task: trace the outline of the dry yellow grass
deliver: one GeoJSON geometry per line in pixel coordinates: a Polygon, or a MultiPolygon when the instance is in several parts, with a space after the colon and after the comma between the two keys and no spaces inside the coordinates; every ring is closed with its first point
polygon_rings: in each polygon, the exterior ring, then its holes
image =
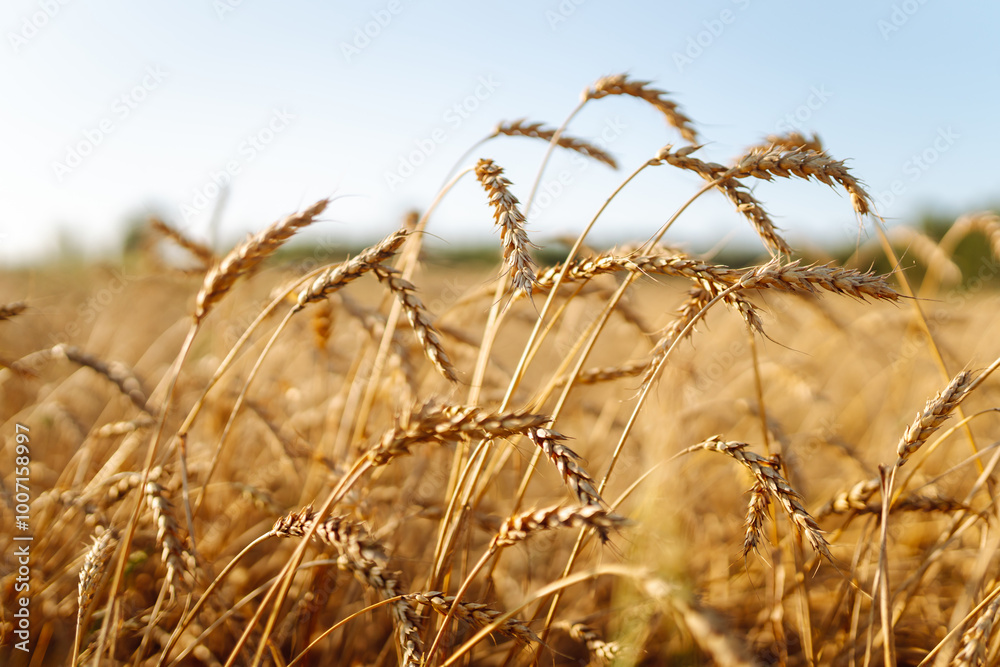
{"type": "MultiPolygon", "coordinates": [[[[708,182],[695,196],[728,196],[777,256],[754,267],[728,267],[658,245],[669,225],[634,251],[580,252],[536,273],[514,187],[489,159],[477,163],[489,200],[469,216],[493,217],[504,231],[496,267],[482,272],[416,264],[423,228],[434,230],[433,214],[410,218],[399,231],[351,258],[315,268],[264,261],[301,226],[319,223],[325,200],[250,237],[195,278],[138,256],[116,278],[97,266],[69,276],[48,268],[8,275],[0,284],[0,493],[1,662],[29,664],[17,648],[15,537],[17,423],[30,432],[31,645],[36,664],[137,665],[365,664],[448,665],[708,664],[729,665],[998,664],[995,467],[1000,462],[997,379],[991,375],[1000,351],[998,295],[959,288],[954,275],[929,272],[922,289],[940,298],[913,301],[903,273],[886,276],[848,266],[797,262],[741,179],[795,177],[844,188],[846,216],[872,212],[857,176],[801,135],[750,150],[729,166],[699,161],[686,149],[651,147],[648,165],[693,170],[708,182]]],[[[693,125],[659,89],[610,76],[585,93],[584,103],[623,93],[652,102],[685,137],[694,139],[693,125]]],[[[996,219],[984,213],[965,218],[931,256],[949,259],[961,233],[993,234],[996,219]]],[[[559,143],[561,132],[514,124],[510,131],[559,143]]],[[[478,187],[469,175],[457,187],[478,187]]]]}

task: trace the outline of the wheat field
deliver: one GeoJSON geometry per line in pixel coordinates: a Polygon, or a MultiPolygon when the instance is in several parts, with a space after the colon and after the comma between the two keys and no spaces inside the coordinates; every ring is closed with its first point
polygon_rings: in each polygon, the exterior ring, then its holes
{"type": "Polygon", "coordinates": [[[522,136],[616,169],[615,158],[587,140],[562,132],[579,110],[610,96],[631,97],[662,115],[680,143],[659,147],[609,194],[609,202],[643,170],[682,170],[704,181],[662,226],[630,244],[595,250],[584,232],[558,265],[541,263],[527,212],[535,186],[511,183],[493,159],[459,163],[456,177],[390,235],[348,258],[285,262],[280,250],[300,229],[320,224],[337,203],[321,199],[219,254],[163,221],[152,220],[143,250],[124,265],[7,271],[0,286],[2,633],[0,659],[9,665],[990,665],[1000,660],[996,468],[1000,455],[997,419],[998,295],[987,286],[1000,264],[1000,218],[989,212],[965,214],[939,239],[905,226],[888,232],[860,178],[813,136],[771,136],[728,165],[700,160],[698,125],[654,85],[617,75],[595,81],[560,129],[524,120],[500,123],[474,150],[488,157],[491,143],[522,136]],[[843,193],[844,216],[857,216],[869,240],[843,263],[806,261],[785,239],[753,187],[777,179],[802,180],[843,193]],[[670,227],[697,198],[722,197],[734,205],[733,224],[750,224],[761,240],[761,261],[734,268],[672,247],[670,227]],[[500,240],[494,267],[447,266],[422,252],[438,204],[455,187],[479,188],[483,207],[468,214],[493,223],[500,240]],[[986,238],[991,252],[964,274],[952,256],[969,235],[986,238]],[[163,247],[184,256],[184,269],[163,260],[163,247]]]}

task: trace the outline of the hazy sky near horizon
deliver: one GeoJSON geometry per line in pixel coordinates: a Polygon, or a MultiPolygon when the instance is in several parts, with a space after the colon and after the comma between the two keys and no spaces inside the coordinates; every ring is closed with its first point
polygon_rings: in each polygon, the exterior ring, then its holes
{"type": "MultiPolygon", "coordinates": [[[[207,238],[221,183],[229,183],[218,234],[222,247],[323,196],[338,198],[312,236],[333,242],[371,241],[394,228],[408,208],[425,209],[458,159],[500,121],[525,117],[557,127],[577,103],[583,90],[600,76],[623,72],[669,91],[703,136],[702,158],[726,163],[769,134],[792,129],[818,133],[833,156],[848,159],[890,222],[909,221],[929,207],[950,214],[997,205],[1000,186],[998,115],[1000,2],[763,3],[756,0],[717,0],[695,3],[562,1],[481,3],[381,0],[347,3],[205,0],[181,3],[61,0],[7,0],[0,11],[0,88],[0,263],[17,265],[55,252],[64,234],[92,253],[120,248],[127,220],[156,213],[196,237],[207,238]]],[[[561,154],[552,163],[528,221],[537,242],[580,230],[619,182],[666,144],[682,141],[655,110],[635,99],[611,98],[590,102],[567,132],[604,144],[620,161],[619,172],[561,154]]],[[[848,198],[819,184],[758,182],[754,189],[792,242],[855,241],[859,229],[848,198]]],[[[644,240],[699,186],[697,178],[662,167],[645,171],[610,207],[596,230],[601,239],[644,240]]],[[[699,249],[756,238],[725,200],[711,192],[684,214],[669,238],[699,249]]],[[[485,195],[468,175],[437,209],[429,230],[444,241],[487,240],[495,233],[485,195]]],[[[479,147],[463,164],[488,156],[505,168],[517,195],[525,202],[545,146],[527,139],[501,138],[479,147]]]]}

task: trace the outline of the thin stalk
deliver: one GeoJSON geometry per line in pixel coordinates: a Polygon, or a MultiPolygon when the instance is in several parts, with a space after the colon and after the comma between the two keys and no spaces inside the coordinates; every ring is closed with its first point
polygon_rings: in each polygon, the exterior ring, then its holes
{"type": "Polygon", "coordinates": [[[584,97],[570,113],[556,131],[549,143],[544,155],[527,201],[526,211],[530,211],[545,170],[553,152],[559,141],[563,133],[573,119],[582,109],[586,105],[588,98],[584,97]]]}
{"type": "Polygon", "coordinates": [[[455,595],[450,607],[441,622],[440,628],[433,641],[430,647],[425,653],[425,659],[429,664],[433,664],[433,658],[448,627],[450,621],[461,602],[462,597],[471,584],[474,578],[485,565],[490,558],[500,550],[491,546],[482,556],[469,573],[464,580],[455,595]]]}
{"type": "MultiPolygon", "coordinates": [[[[367,383],[366,389],[357,413],[354,431],[352,435],[352,442],[356,443],[361,440],[372,408],[374,404],[378,386],[402,310],[402,305],[397,298],[392,304],[374,361],[372,371],[367,383]]],[[[437,207],[445,196],[465,174],[473,170],[469,168],[458,173],[437,195],[419,221],[414,231],[415,240],[407,248],[401,261],[402,267],[401,277],[406,280],[410,280],[415,270],[422,244],[423,234],[431,214],[437,207]]]]}
{"type": "Polygon", "coordinates": [[[928,653],[922,661],[916,667],[925,667],[931,664],[931,662],[945,646],[955,639],[958,634],[991,603],[1000,595],[1000,586],[997,586],[973,609],[965,616],[963,620],[947,633],[943,639],[932,649],[928,653]]]}
{"type": "MultiPolygon", "coordinates": [[[[901,287],[905,295],[908,296],[917,314],[917,320],[927,339],[929,348],[945,383],[949,382],[953,376],[949,372],[937,343],[927,321],[926,316],[907,279],[904,272],[900,271],[898,275],[901,287]]],[[[884,221],[877,217],[875,226],[883,249],[894,266],[899,266],[900,262],[889,240],[884,228],[884,221]]],[[[965,432],[973,453],[977,453],[978,449],[975,438],[970,428],[966,425],[965,432]]],[[[960,405],[956,410],[956,414],[963,420],[965,416],[960,405]]],[[[977,460],[977,465],[982,473],[982,462],[977,460]]],[[[991,488],[990,492],[991,500],[995,500],[991,488]]]]}
{"type": "Polygon", "coordinates": [[[388,598],[367,606],[347,616],[331,626],[324,631],[298,654],[286,667],[293,667],[303,661],[308,653],[312,649],[336,630],[346,624],[350,621],[378,608],[400,600],[406,597],[405,594],[388,598]]]}
{"type": "Polygon", "coordinates": [[[500,615],[488,625],[482,628],[451,654],[442,667],[449,667],[455,664],[482,640],[523,609],[530,604],[549,595],[601,576],[612,575],[639,581],[648,576],[648,572],[637,568],[614,564],[606,564],[585,572],[565,577],[549,584],[534,592],[517,606],[500,615]]]}
{"type": "Polygon", "coordinates": [[[274,533],[269,532],[255,539],[238,553],[214,579],[189,612],[183,615],[162,652],[156,667],[161,667],[183,632],[193,620],[215,590],[242,559],[250,550],[271,537],[274,533]]]}
{"type": "Polygon", "coordinates": [[[257,375],[265,359],[272,348],[278,337],[287,325],[293,315],[298,311],[291,308],[279,324],[262,350],[255,363],[243,384],[225,425],[213,455],[210,466],[203,483],[193,513],[197,515],[201,507],[210,480],[215,471],[220,460],[222,451],[237,416],[244,402],[250,386],[257,375]]]}
{"type": "MultiPolygon", "coordinates": [[[[457,529],[453,521],[446,520],[453,516],[458,505],[464,506],[468,499],[466,498],[459,504],[459,493],[454,493],[449,496],[449,502],[441,521],[442,529],[439,533],[433,557],[434,566],[428,581],[427,589],[435,590],[439,587],[445,560],[453,544],[454,534],[457,529]]],[[[480,473],[484,465],[485,456],[491,440],[481,440],[470,456],[468,462],[462,468],[456,483],[456,488],[468,489],[472,486],[471,482],[467,482],[474,462],[477,462],[475,475],[471,475],[473,479],[480,473]]]]}
{"type": "MultiPolygon", "coordinates": [[[[275,581],[277,577],[272,577],[235,603],[217,618],[171,661],[167,667],[176,667],[208,637],[220,626],[228,621],[230,617],[263,592],[275,581]]],[[[314,567],[336,565],[336,559],[322,559],[303,563],[297,570],[302,571],[314,567]]],[[[269,533],[261,538],[270,537],[269,533]]]]}

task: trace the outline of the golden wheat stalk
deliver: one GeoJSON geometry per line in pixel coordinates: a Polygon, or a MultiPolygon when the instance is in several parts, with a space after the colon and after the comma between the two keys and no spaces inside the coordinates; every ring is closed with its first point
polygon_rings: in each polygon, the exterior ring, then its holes
{"type": "MultiPolygon", "coordinates": [[[[648,365],[644,371],[641,386],[643,387],[653,381],[660,363],[681,335],[690,336],[694,333],[694,329],[689,329],[688,325],[701,313],[706,306],[717,294],[703,288],[696,288],[691,290],[676,312],[676,317],[664,330],[660,338],[651,351],[648,365]]],[[[751,331],[764,333],[763,323],[755,306],[743,295],[736,291],[731,291],[724,298],[724,302],[733,307],[738,311],[751,331]]]]}
{"type": "Polygon", "coordinates": [[[494,210],[494,221],[501,230],[501,241],[504,259],[511,274],[513,288],[529,297],[535,282],[534,262],[530,255],[529,250],[533,245],[528,239],[525,229],[525,218],[519,208],[519,201],[509,190],[511,183],[503,174],[503,170],[490,159],[480,159],[475,168],[476,176],[486,191],[494,210]]]}
{"type": "Polygon", "coordinates": [[[150,218],[150,224],[153,229],[160,234],[169,239],[198,259],[206,269],[219,260],[216,254],[207,246],[190,238],[180,231],[172,226],[156,217],[150,218]]]}
{"type": "Polygon", "coordinates": [[[695,330],[687,328],[692,321],[710,301],[712,297],[707,291],[701,288],[689,290],[688,296],[676,310],[676,316],[664,330],[659,340],[651,351],[649,363],[644,372],[641,384],[643,387],[652,382],[661,361],[685,330],[688,331],[687,336],[691,336],[695,330]]]}
{"type": "Polygon", "coordinates": [[[492,550],[512,545],[527,539],[534,533],[566,527],[587,527],[603,533],[609,530],[627,525],[629,520],[593,504],[577,506],[555,506],[543,509],[529,511],[509,517],[503,524],[489,546],[492,550]]]}
{"type": "Polygon", "coordinates": [[[395,255],[409,234],[408,230],[401,228],[386,237],[378,243],[364,250],[354,257],[342,263],[324,270],[305,288],[299,292],[294,310],[300,310],[308,304],[320,301],[366,273],[371,271],[395,255]]]}
{"type": "Polygon", "coordinates": [[[659,150],[654,163],[664,162],[678,168],[694,172],[710,183],[714,182],[716,187],[733,203],[737,210],[747,219],[767,248],[774,252],[786,255],[791,255],[791,248],[780,234],[764,207],[750,192],[746,187],[735,178],[727,177],[730,168],[717,163],[705,162],[690,155],[701,146],[685,146],[675,152],[670,144],[659,150]]]}
{"type": "Polygon", "coordinates": [[[913,422],[908,426],[897,445],[897,466],[903,465],[927,440],[943,423],[958,406],[968,393],[972,380],[972,373],[968,371],[962,371],[954,377],[950,383],[932,399],[928,400],[923,411],[917,415],[913,422]]]}
{"type": "Polygon", "coordinates": [[[806,180],[815,179],[831,187],[835,184],[839,184],[849,193],[854,210],[861,216],[872,212],[873,204],[871,197],[842,161],[836,160],[823,153],[799,147],[789,150],[779,146],[754,149],[740,159],[729,171],[729,175],[734,178],[749,176],[765,180],[772,180],[775,176],[783,178],[797,177],[806,180]]]}
{"type": "Polygon", "coordinates": [[[194,559],[184,546],[179,530],[179,526],[174,516],[173,505],[166,497],[164,488],[156,479],[162,475],[162,469],[156,468],[151,473],[144,490],[147,502],[152,510],[154,522],[157,528],[156,540],[162,547],[162,560],[167,570],[165,581],[167,588],[173,591],[175,580],[178,574],[196,570],[194,559]]]}
{"type": "MultiPolygon", "coordinates": [[[[580,372],[575,379],[575,384],[595,384],[612,381],[623,378],[636,377],[645,373],[650,364],[650,358],[627,361],[619,365],[587,369],[580,372]]],[[[568,375],[562,375],[556,381],[556,386],[564,386],[568,379],[568,375]]]]}
{"type": "Polygon", "coordinates": [[[93,543],[87,551],[79,574],[78,595],[78,623],[82,622],[84,616],[93,600],[97,587],[102,576],[104,567],[114,547],[113,538],[113,531],[105,528],[100,534],[94,537],[93,543]]]}
{"type": "Polygon", "coordinates": [[[484,408],[472,406],[446,406],[426,403],[415,411],[403,414],[394,428],[384,433],[380,441],[367,455],[373,465],[385,465],[394,458],[410,454],[410,448],[417,444],[428,442],[443,444],[465,437],[502,438],[524,433],[549,421],[552,417],[521,412],[500,413],[484,408]]]}
{"type": "Polygon", "coordinates": [[[732,285],[737,285],[742,289],[775,289],[781,291],[805,293],[814,293],[819,289],[856,298],[863,301],[867,299],[897,301],[901,296],[889,286],[885,276],[839,267],[832,264],[801,266],[798,261],[785,264],[773,261],[751,270],[738,277],[733,272],[728,279],[732,285]]]}
{"type": "MultiPolygon", "coordinates": [[[[491,137],[503,135],[510,136],[521,136],[541,139],[547,142],[557,135],[555,129],[544,127],[541,122],[528,123],[526,119],[522,118],[514,121],[502,122],[497,125],[491,137]]],[[[563,134],[559,136],[556,144],[561,147],[576,152],[605,164],[614,169],[618,168],[617,163],[611,155],[602,149],[586,141],[563,134]]]]}
{"type": "MultiPolygon", "coordinates": [[[[380,544],[371,537],[362,525],[344,516],[332,516],[318,523],[313,534],[314,539],[336,549],[341,557],[340,561],[363,583],[373,589],[386,599],[404,596],[399,572],[385,570],[387,557],[380,544]]],[[[420,666],[423,650],[423,645],[419,630],[421,618],[406,596],[391,603],[393,619],[396,626],[404,665],[420,666]]],[[[278,537],[303,537],[318,519],[311,506],[306,506],[297,512],[278,518],[272,529],[272,534],[278,537]]]]}
{"type": "Polygon", "coordinates": [[[569,438],[564,435],[548,428],[536,427],[528,430],[529,439],[546,455],[556,468],[566,484],[570,487],[579,502],[585,505],[593,505],[602,506],[606,505],[597,490],[590,475],[577,461],[583,460],[577,453],[562,443],[569,438]]]}
{"type": "Polygon", "coordinates": [[[622,654],[622,646],[617,642],[606,642],[596,629],[584,623],[573,623],[568,625],[568,632],[571,638],[584,644],[595,661],[599,664],[607,664],[622,654]]]}
{"type": "Polygon", "coordinates": [[[834,560],[827,541],[815,520],[805,509],[799,500],[799,496],[778,471],[773,461],[748,450],[748,443],[723,441],[719,436],[714,436],[684,451],[685,453],[701,449],[723,453],[743,464],[754,476],[758,485],[766,491],[785,511],[792,525],[799,534],[805,537],[814,550],[821,554],[833,564],[834,560]]]}
{"type": "MultiPolygon", "coordinates": [[[[720,265],[715,265],[683,255],[625,255],[606,253],[595,257],[576,259],[567,268],[562,282],[590,280],[597,275],[626,271],[644,275],[660,275],[686,278],[695,282],[702,288],[706,297],[714,297],[733,285],[745,273],[720,265]]],[[[723,298],[726,303],[737,310],[752,330],[763,333],[763,324],[754,306],[741,295],[732,291],[723,298]]],[[[540,292],[550,289],[562,269],[562,265],[556,265],[541,273],[537,282],[540,292]]]]}
{"type": "Polygon", "coordinates": [[[117,386],[121,393],[129,398],[132,403],[141,410],[149,414],[155,414],[155,409],[148,405],[147,399],[137,378],[132,370],[124,364],[118,361],[106,362],[73,346],[61,343],[53,347],[52,351],[56,356],[64,358],[78,365],[86,367],[98,373],[117,386]]]}
{"type": "MultiPolygon", "coordinates": [[[[563,284],[589,280],[600,275],[626,271],[649,275],[660,275],[686,278],[715,288],[717,294],[731,285],[719,276],[729,276],[732,270],[725,266],[713,265],[697,259],[681,255],[623,255],[612,253],[606,253],[593,257],[575,259],[566,267],[563,284]]],[[[547,269],[538,276],[535,287],[539,291],[546,291],[550,289],[563,266],[558,264],[547,269]]]]}
{"type": "Polygon", "coordinates": [[[95,437],[102,438],[109,438],[129,434],[141,429],[152,427],[156,423],[154,418],[147,414],[131,420],[120,421],[104,424],[94,432],[95,437]]]}
{"type": "Polygon", "coordinates": [[[963,633],[960,649],[950,664],[954,667],[985,667],[987,663],[988,652],[992,633],[996,622],[998,610],[1000,610],[1000,598],[996,598],[982,611],[974,624],[963,633]]]}
{"type": "Polygon", "coordinates": [[[763,536],[763,527],[764,521],[769,515],[770,502],[768,492],[765,486],[757,481],[750,491],[750,495],[745,522],[745,534],[742,552],[743,559],[747,557],[751,551],[756,552],[763,536]]]}
{"type": "Polygon", "coordinates": [[[585,90],[583,96],[583,100],[598,99],[609,96],[620,95],[632,96],[643,100],[652,105],[662,113],[669,124],[678,130],[683,138],[690,142],[695,142],[698,138],[691,119],[679,111],[679,106],[665,96],[670,93],[651,87],[650,82],[630,80],[626,74],[618,74],[600,78],[592,86],[585,90]]]}
{"type": "Polygon", "coordinates": [[[432,323],[432,317],[416,294],[416,287],[409,281],[403,278],[399,272],[377,264],[373,270],[379,281],[387,285],[391,292],[398,298],[418,340],[426,356],[445,379],[454,383],[458,382],[456,371],[442,345],[437,331],[432,323]]]}
{"type": "Polygon", "coordinates": [[[212,306],[222,298],[235,284],[240,278],[250,272],[291,238],[298,230],[314,223],[316,219],[327,207],[330,199],[321,199],[302,212],[290,215],[249,238],[232,250],[209,270],[197,296],[194,317],[196,323],[201,322],[208,314],[212,306]]]}
{"type": "MultiPolygon", "coordinates": [[[[428,592],[410,593],[405,597],[414,602],[428,606],[442,616],[446,616],[450,613],[454,617],[478,629],[488,626],[493,623],[495,619],[503,613],[483,603],[461,602],[455,607],[455,596],[450,596],[436,590],[428,592]]],[[[495,631],[525,645],[532,642],[541,642],[539,638],[527,625],[524,621],[514,618],[508,618],[500,624],[495,631]]]]}
{"type": "Polygon", "coordinates": [[[116,537],[112,529],[104,528],[94,538],[94,542],[85,554],[83,563],[79,575],[77,601],[77,616],[71,664],[80,664],[77,659],[84,630],[90,616],[91,606],[105,573],[105,566],[114,549],[116,537]]]}
{"type": "Polygon", "coordinates": [[[833,498],[816,513],[817,519],[834,514],[843,514],[853,511],[862,511],[868,507],[868,502],[881,487],[880,480],[876,478],[859,481],[848,489],[837,493],[833,498]]]}

